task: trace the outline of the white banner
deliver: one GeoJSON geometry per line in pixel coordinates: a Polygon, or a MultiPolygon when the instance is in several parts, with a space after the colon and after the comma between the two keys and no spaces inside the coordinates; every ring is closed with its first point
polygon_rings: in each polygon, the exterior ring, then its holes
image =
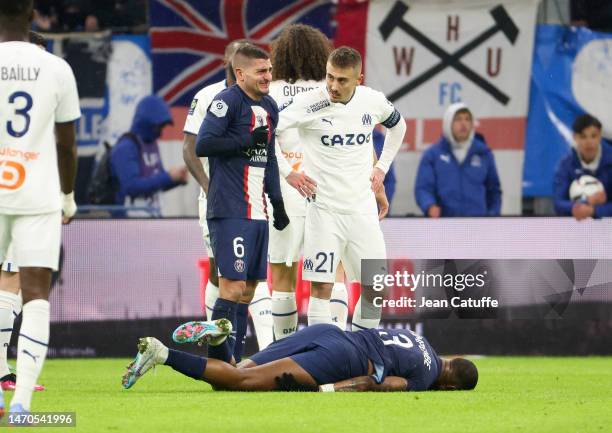
{"type": "MultiPolygon", "coordinates": [[[[521,182],[525,126],[528,107],[529,87],[536,17],[539,0],[421,0],[375,1],[370,2],[368,11],[365,66],[366,84],[385,93],[406,119],[408,128],[404,150],[421,152],[440,138],[443,112],[451,104],[462,100],[470,107],[478,120],[477,127],[495,153],[504,192],[502,214],[521,214],[521,182]]],[[[397,161],[398,181],[396,199],[392,210],[394,214],[419,213],[414,202],[412,187],[420,155],[401,155],[397,161]]]]}

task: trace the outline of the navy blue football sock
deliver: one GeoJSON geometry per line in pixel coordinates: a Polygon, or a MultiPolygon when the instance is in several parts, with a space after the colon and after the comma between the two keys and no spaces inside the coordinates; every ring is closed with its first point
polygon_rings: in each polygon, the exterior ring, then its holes
{"type": "Polygon", "coordinates": [[[239,303],[236,312],[236,338],[233,353],[234,358],[236,363],[240,362],[244,351],[245,342],[248,323],[248,310],[249,304],[245,304],[239,303]]]}
{"type": "Polygon", "coordinates": [[[207,363],[207,358],[202,357],[179,351],[173,349],[169,349],[168,356],[165,365],[171,366],[175,370],[185,375],[197,380],[203,380],[203,376],[207,363]]]}
{"type": "Polygon", "coordinates": [[[236,313],[238,305],[237,303],[226,299],[218,298],[214,305],[212,314],[211,315],[211,320],[215,320],[225,318],[229,320],[232,324],[232,334],[221,344],[217,346],[209,346],[208,351],[208,357],[221,360],[230,364],[231,361],[234,345],[236,329],[236,313]]]}

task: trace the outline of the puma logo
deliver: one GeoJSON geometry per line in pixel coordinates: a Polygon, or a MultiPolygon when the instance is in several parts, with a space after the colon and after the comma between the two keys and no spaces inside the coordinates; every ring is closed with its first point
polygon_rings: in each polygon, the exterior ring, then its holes
{"type": "Polygon", "coordinates": [[[331,124],[329,125],[333,127],[332,121],[331,119],[321,118],[321,121],[324,122],[331,124]]]}
{"type": "Polygon", "coordinates": [[[37,362],[37,358],[40,358],[40,356],[33,355],[33,354],[28,351],[24,349],[23,348],[22,353],[29,355],[33,359],[35,363],[37,362]]]}

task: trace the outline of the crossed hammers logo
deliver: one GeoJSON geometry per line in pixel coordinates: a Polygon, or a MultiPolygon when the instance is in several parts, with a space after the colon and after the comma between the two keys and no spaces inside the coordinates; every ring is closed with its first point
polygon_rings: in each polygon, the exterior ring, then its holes
{"type": "Polygon", "coordinates": [[[519,30],[502,4],[489,11],[495,23],[458,50],[451,54],[445,50],[409,23],[404,20],[404,15],[410,8],[402,2],[398,0],[379,26],[379,30],[385,42],[397,27],[413,38],[439,58],[440,62],[422,73],[389,95],[388,99],[393,102],[414,90],[447,68],[451,67],[486,92],[503,105],[507,105],[511,98],[480,75],[461,62],[461,58],[480,46],[499,32],[503,33],[513,46],[518,36],[519,30]]]}

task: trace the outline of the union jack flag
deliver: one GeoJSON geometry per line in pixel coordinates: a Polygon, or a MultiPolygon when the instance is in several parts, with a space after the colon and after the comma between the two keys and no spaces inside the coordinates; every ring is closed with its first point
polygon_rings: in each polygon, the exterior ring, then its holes
{"type": "Polygon", "coordinates": [[[245,38],[262,47],[267,47],[274,37],[287,25],[298,22],[308,24],[318,28],[331,37],[332,21],[332,0],[151,0],[150,5],[151,39],[154,91],[174,106],[188,106],[195,93],[205,85],[224,79],[223,56],[226,45],[233,40],[245,38]]]}

